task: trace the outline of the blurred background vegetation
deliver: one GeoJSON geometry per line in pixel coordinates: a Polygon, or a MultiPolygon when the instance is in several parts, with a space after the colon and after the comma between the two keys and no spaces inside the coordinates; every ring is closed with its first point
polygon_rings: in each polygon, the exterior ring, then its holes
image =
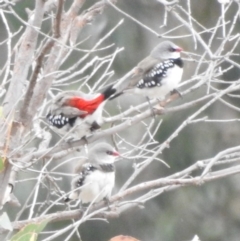
{"type": "MultiPolygon", "coordinates": [[[[174,191],[165,193],[146,203],[145,209],[139,210],[132,210],[115,219],[109,220],[109,223],[98,221],[89,221],[80,226],[80,231],[83,241],[105,241],[118,234],[131,235],[143,241],[183,241],[190,240],[196,233],[202,241],[240,241],[240,177],[237,175],[230,178],[220,180],[199,186],[179,188],[174,191]]],[[[165,176],[183,169],[197,161],[212,157],[221,150],[239,144],[239,135],[240,123],[202,123],[188,126],[171,144],[170,148],[164,151],[160,157],[169,164],[170,169],[159,162],[152,163],[150,168],[146,169],[136,181],[139,182],[165,176]]],[[[131,20],[127,18],[109,6],[102,14],[98,16],[92,24],[85,27],[79,36],[79,41],[89,38],[79,46],[83,49],[89,49],[124,17],[124,24],[111,35],[104,44],[106,45],[114,43],[116,47],[122,47],[126,48],[117,57],[114,62],[112,68],[115,72],[112,81],[124,75],[149,53],[151,49],[161,41],[153,34],[131,20]]],[[[164,9],[163,5],[154,0],[119,0],[117,6],[127,13],[161,34],[179,24],[169,13],[166,27],[159,28],[163,24],[164,14],[164,9]]],[[[217,0],[191,0],[192,16],[207,28],[214,27],[221,13],[220,5],[217,0]]],[[[198,106],[194,108],[156,118],[158,122],[163,117],[163,122],[155,137],[161,144],[198,106]]],[[[213,119],[224,119],[239,118],[239,113],[230,109],[218,102],[210,107],[204,114],[213,119]]],[[[115,194],[133,170],[133,161],[123,160],[117,164],[116,188],[114,192],[115,194]]],[[[172,40],[186,51],[201,54],[203,50],[200,45],[195,50],[192,37],[181,37],[172,40]]],[[[15,192],[21,203],[25,201],[33,187],[33,183],[19,182],[16,187],[15,192]]],[[[25,0],[18,3],[13,7],[19,15],[27,21],[26,8],[34,9],[34,1],[25,0]]],[[[134,143],[141,135],[141,123],[125,131],[126,139],[134,143]]],[[[137,104],[144,100],[139,97],[133,96],[118,98],[117,103],[129,109],[129,100],[137,104]]],[[[185,61],[185,67],[183,81],[189,79],[194,72],[197,63],[185,61]]],[[[175,101],[172,105],[183,103],[203,93],[205,86],[195,92],[175,101]]],[[[225,80],[236,80],[240,75],[239,69],[233,68],[221,77],[225,80]]],[[[9,14],[8,19],[13,33],[23,24],[13,16],[9,14]]],[[[49,224],[46,230],[61,229],[70,221],[49,224]]],[[[81,57],[81,52],[74,52],[65,67],[70,66],[81,57]]],[[[6,46],[1,44],[1,54],[0,63],[2,68],[6,59],[6,46]]],[[[183,27],[176,30],[172,35],[177,36],[189,34],[189,30],[183,27]]],[[[13,219],[19,208],[7,206],[7,211],[13,219]]],[[[0,29],[0,42],[6,38],[6,31],[4,26],[1,22],[0,29]]],[[[226,16],[227,20],[237,11],[237,6],[233,4],[226,16]]],[[[116,102],[108,104],[108,108],[112,114],[116,114],[116,102]]],[[[21,172],[18,179],[34,176],[33,173],[21,172]]],[[[83,8],[86,9],[97,1],[87,0],[83,8]]],[[[68,180],[63,179],[62,186],[66,191],[69,187],[68,180]]],[[[43,29],[47,34],[49,31],[49,22],[45,21],[43,29]]],[[[42,188],[40,199],[46,198],[47,190],[42,188]]],[[[112,49],[108,49],[101,52],[102,56],[111,53],[112,49]]],[[[180,0],[179,4],[185,8],[188,1],[180,0]]],[[[209,40],[209,33],[203,35],[205,41],[209,40]]],[[[92,83],[98,78],[97,74],[91,79],[92,83]]],[[[15,43],[19,39],[20,34],[14,38],[15,43]]],[[[22,215],[25,220],[28,216],[27,212],[22,215]]],[[[56,240],[64,240],[64,235],[56,240]]],[[[40,235],[40,240],[47,235],[40,235]]],[[[237,29],[240,30],[239,19],[237,29]]],[[[64,6],[68,9],[68,2],[64,6]]],[[[215,48],[214,41],[211,48],[215,48]]],[[[77,240],[76,236],[71,241],[77,240]]],[[[77,75],[76,79],[82,77],[77,75]]],[[[126,145],[126,149],[131,148],[126,145]]]]}

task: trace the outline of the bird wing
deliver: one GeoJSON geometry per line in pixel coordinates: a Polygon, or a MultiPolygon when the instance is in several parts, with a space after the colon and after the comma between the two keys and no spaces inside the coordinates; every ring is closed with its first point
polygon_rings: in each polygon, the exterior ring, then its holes
{"type": "Polygon", "coordinates": [[[148,56],[140,62],[139,63],[137,66],[127,73],[127,74],[117,81],[117,83],[113,85],[113,89],[117,90],[113,98],[112,96],[110,99],[113,99],[122,94],[124,90],[129,89],[135,87],[138,82],[146,72],[148,72],[153,66],[159,62],[160,61],[150,56],[148,56]]]}
{"type": "Polygon", "coordinates": [[[156,64],[154,67],[144,74],[142,78],[138,81],[136,87],[141,88],[139,89],[147,88],[151,88],[156,86],[160,86],[162,85],[164,80],[168,75],[169,70],[173,68],[175,65],[173,60],[169,59],[156,64]]]}
{"type": "Polygon", "coordinates": [[[72,190],[68,197],[65,198],[65,202],[67,202],[73,200],[79,199],[79,196],[81,192],[81,187],[85,185],[86,184],[85,181],[88,175],[89,175],[96,169],[93,165],[89,163],[86,163],[82,165],[81,170],[72,180],[71,185],[71,190],[72,190]]]}
{"type": "Polygon", "coordinates": [[[51,104],[50,102],[48,113],[52,115],[59,115],[61,114],[68,118],[71,118],[87,114],[87,111],[83,110],[82,110],[74,106],[71,106],[68,104],[73,97],[77,97],[80,98],[81,92],[73,91],[66,91],[56,96],[56,98],[52,100],[51,104]]]}
{"type": "Polygon", "coordinates": [[[49,123],[54,126],[58,128],[61,128],[68,124],[71,126],[73,126],[78,116],[83,116],[87,114],[87,112],[79,110],[79,109],[72,107],[68,106],[64,106],[64,107],[53,109],[55,108],[51,108],[46,117],[49,123]]]}
{"type": "Polygon", "coordinates": [[[53,109],[49,112],[53,115],[59,115],[61,114],[65,116],[65,117],[72,118],[79,116],[86,115],[87,113],[87,111],[80,110],[77,108],[70,106],[63,106],[60,108],[53,109]]]}
{"type": "Polygon", "coordinates": [[[129,81],[128,89],[131,88],[135,87],[139,81],[143,78],[144,75],[150,71],[153,67],[154,66],[159,62],[159,60],[151,57],[152,56],[149,56],[144,59],[134,68],[134,72],[129,81]]]}

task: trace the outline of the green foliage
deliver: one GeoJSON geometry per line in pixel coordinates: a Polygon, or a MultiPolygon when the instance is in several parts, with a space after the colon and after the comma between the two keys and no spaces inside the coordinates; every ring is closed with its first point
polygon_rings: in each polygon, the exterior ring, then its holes
{"type": "Polygon", "coordinates": [[[38,234],[44,229],[48,222],[49,221],[44,221],[40,223],[36,223],[30,224],[26,226],[22,229],[16,234],[12,237],[11,241],[37,241],[38,234]]]}

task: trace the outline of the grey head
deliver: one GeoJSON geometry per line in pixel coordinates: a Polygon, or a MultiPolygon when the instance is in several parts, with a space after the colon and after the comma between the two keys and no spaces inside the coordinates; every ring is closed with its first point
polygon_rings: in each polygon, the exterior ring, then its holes
{"type": "Polygon", "coordinates": [[[115,159],[119,156],[119,154],[110,144],[101,142],[103,143],[98,143],[92,147],[89,151],[89,155],[88,156],[89,162],[94,164],[105,163],[114,163],[115,159]]]}
{"type": "Polygon", "coordinates": [[[169,58],[175,59],[180,58],[180,53],[183,49],[178,46],[172,42],[170,41],[164,41],[159,44],[151,51],[150,56],[154,58],[162,60],[167,59],[171,59],[169,58]]]}

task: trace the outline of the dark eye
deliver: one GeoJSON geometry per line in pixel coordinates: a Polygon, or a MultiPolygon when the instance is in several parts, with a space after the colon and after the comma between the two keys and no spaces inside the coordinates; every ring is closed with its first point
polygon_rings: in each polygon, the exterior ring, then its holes
{"type": "Polygon", "coordinates": [[[175,48],[171,47],[169,49],[170,52],[175,52],[175,48]]]}
{"type": "Polygon", "coordinates": [[[106,154],[111,155],[113,155],[113,152],[111,151],[106,151],[106,154]]]}

